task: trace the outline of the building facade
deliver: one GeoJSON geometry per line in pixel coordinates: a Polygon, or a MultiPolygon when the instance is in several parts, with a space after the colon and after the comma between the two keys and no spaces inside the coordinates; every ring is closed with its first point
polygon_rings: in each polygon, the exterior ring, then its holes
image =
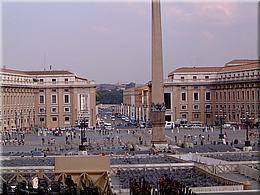
{"type": "Polygon", "coordinates": [[[135,119],[138,121],[145,121],[150,120],[150,113],[151,95],[151,91],[148,85],[145,85],[141,86],[127,89],[123,91],[123,104],[121,105],[121,109],[120,109],[124,115],[129,116],[129,118],[135,119]]]}
{"type": "Polygon", "coordinates": [[[1,71],[1,112],[0,119],[2,130],[17,129],[29,130],[34,127],[45,128],[63,128],[76,126],[77,122],[84,119],[90,128],[96,125],[96,97],[95,82],[79,77],[73,73],[66,71],[51,70],[49,71],[20,71],[3,68],[1,71]]]}
{"type": "MultiPolygon", "coordinates": [[[[248,112],[256,124],[259,120],[260,116],[259,94],[260,80],[260,60],[234,60],[227,63],[223,66],[215,67],[187,67],[179,68],[168,74],[168,78],[164,82],[164,98],[166,110],[165,115],[165,121],[174,121],[185,120],[191,123],[199,123],[211,125],[214,125],[216,121],[216,115],[222,114],[226,115],[226,122],[239,124],[241,119],[248,112]]],[[[148,84],[142,87],[142,92],[138,93],[133,92],[139,89],[133,88],[127,90],[123,93],[124,97],[123,109],[125,114],[129,116],[129,113],[124,111],[131,107],[131,110],[139,109],[136,107],[143,107],[148,106],[146,116],[149,116],[151,99],[148,97],[144,97],[144,94],[150,96],[152,87],[148,84]],[[149,102],[146,105],[128,101],[131,99],[145,99],[149,102]],[[144,92],[146,89],[147,93],[144,92]]],[[[145,119],[143,114],[141,111],[141,119],[145,119]]]]}

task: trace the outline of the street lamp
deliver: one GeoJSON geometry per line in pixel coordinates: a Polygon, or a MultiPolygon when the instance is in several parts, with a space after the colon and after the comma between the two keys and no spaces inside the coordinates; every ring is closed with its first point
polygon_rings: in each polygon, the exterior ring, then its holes
{"type": "Polygon", "coordinates": [[[220,128],[219,140],[218,144],[224,144],[225,141],[224,136],[222,129],[223,129],[223,125],[225,124],[226,115],[224,114],[222,110],[220,110],[220,114],[218,114],[217,113],[216,118],[217,119],[216,124],[221,127],[220,128]]]}
{"type": "Polygon", "coordinates": [[[87,127],[86,118],[84,118],[80,120],[80,122],[79,126],[81,130],[81,144],[79,146],[79,150],[81,151],[85,151],[85,149],[84,142],[86,141],[85,134],[85,128],[87,127]]]}
{"type": "Polygon", "coordinates": [[[21,125],[21,129],[20,129],[22,132],[23,128],[23,118],[24,120],[23,115],[22,109],[20,112],[21,125]]]}
{"type": "Polygon", "coordinates": [[[15,112],[15,119],[16,131],[17,129],[17,112],[15,112]]]}
{"type": "Polygon", "coordinates": [[[246,112],[246,116],[240,118],[241,122],[242,123],[246,125],[246,135],[245,146],[247,147],[251,146],[251,144],[249,138],[249,128],[251,127],[252,121],[253,120],[255,119],[251,117],[248,112],[246,112]]]}
{"type": "Polygon", "coordinates": [[[30,108],[29,113],[27,120],[29,121],[27,121],[29,126],[28,128],[30,132],[31,129],[31,121],[30,123],[31,117],[30,119],[31,115],[31,110],[30,108]]]}

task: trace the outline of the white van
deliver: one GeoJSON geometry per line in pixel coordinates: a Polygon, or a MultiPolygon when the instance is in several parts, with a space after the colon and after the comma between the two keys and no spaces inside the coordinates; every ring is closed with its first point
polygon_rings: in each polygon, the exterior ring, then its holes
{"type": "Polygon", "coordinates": [[[174,122],[170,121],[166,121],[165,124],[165,129],[171,129],[175,127],[175,126],[174,122]]]}
{"type": "Polygon", "coordinates": [[[112,130],[112,126],[111,123],[105,123],[104,125],[106,130],[112,130]]]}

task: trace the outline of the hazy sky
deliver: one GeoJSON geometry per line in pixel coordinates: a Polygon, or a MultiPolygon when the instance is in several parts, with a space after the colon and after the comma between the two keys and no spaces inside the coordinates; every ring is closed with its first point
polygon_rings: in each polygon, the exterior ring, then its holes
{"type": "MultiPolygon", "coordinates": [[[[3,65],[9,68],[28,70],[44,70],[44,60],[47,68],[51,64],[54,69],[67,69],[98,83],[108,83],[133,81],[139,83],[145,83],[151,79],[151,6],[150,1],[125,1],[119,2],[105,1],[94,3],[89,1],[76,3],[70,2],[21,3],[11,2],[2,4],[2,33],[3,65]]],[[[187,1],[183,3],[179,1],[168,1],[162,0],[163,49],[164,53],[164,74],[166,79],[168,73],[178,67],[187,66],[222,66],[229,61],[242,58],[257,59],[257,2],[231,1],[227,2],[221,1],[212,3],[208,1],[201,1],[197,3],[187,1]]]]}

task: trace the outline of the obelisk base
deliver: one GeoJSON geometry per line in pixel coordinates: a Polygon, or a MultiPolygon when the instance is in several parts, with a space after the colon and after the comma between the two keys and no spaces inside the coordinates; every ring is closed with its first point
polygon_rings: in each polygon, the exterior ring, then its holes
{"type": "Polygon", "coordinates": [[[151,116],[153,128],[152,126],[152,138],[151,143],[153,147],[160,149],[168,148],[168,144],[166,139],[165,136],[165,120],[164,122],[165,112],[163,111],[151,111],[151,116]]]}

